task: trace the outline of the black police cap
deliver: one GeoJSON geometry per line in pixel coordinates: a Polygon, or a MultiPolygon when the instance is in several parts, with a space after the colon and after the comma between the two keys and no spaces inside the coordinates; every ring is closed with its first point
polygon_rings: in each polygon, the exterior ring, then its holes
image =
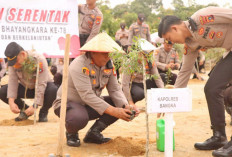
{"type": "Polygon", "coordinates": [[[138,14],[138,18],[142,23],[145,19],[145,15],[143,13],[139,13],[141,14],[138,14]]]}
{"type": "Polygon", "coordinates": [[[5,50],[5,55],[7,58],[8,62],[8,66],[12,66],[16,63],[18,54],[22,51],[24,51],[24,49],[19,45],[15,42],[12,42],[8,44],[5,50]]]}

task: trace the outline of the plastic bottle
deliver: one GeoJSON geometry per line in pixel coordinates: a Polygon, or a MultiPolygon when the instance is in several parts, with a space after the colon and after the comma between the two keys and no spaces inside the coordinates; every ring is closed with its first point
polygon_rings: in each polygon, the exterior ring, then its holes
{"type": "MultiPolygon", "coordinates": [[[[166,151],[165,150],[165,120],[163,119],[158,119],[156,122],[156,137],[157,149],[162,152],[166,151]]],[[[175,144],[174,131],[173,134],[173,150],[175,150],[175,144]]]]}

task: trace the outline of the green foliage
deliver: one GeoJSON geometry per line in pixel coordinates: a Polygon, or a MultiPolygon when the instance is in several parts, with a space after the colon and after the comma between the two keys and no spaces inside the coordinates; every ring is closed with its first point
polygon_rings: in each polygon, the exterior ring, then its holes
{"type": "MultiPolygon", "coordinates": [[[[131,75],[135,73],[143,73],[143,65],[142,63],[144,58],[145,58],[147,62],[153,62],[154,58],[153,59],[153,54],[152,52],[148,53],[145,53],[141,48],[141,43],[139,39],[135,39],[134,44],[134,45],[131,49],[131,50],[128,54],[126,53],[123,54],[118,52],[118,50],[115,50],[115,52],[109,54],[111,59],[112,59],[116,68],[116,69],[120,67],[121,67],[121,71],[124,73],[131,75]]],[[[148,76],[146,77],[151,79],[152,78],[157,79],[158,77],[158,76],[148,74],[150,75],[145,75],[148,76]]]]}
{"type": "Polygon", "coordinates": [[[123,15],[127,13],[129,9],[129,6],[126,4],[119,4],[121,5],[117,5],[112,11],[112,12],[114,16],[114,18],[119,18],[123,17],[123,15]]]}
{"type": "Polygon", "coordinates": [[[120,19],[115,19],[112,13],[112,10],[106,5],[102,5],[100,8],[104,16],[103,19],[103,23],[101,27],[101,31],[104,31],[108,33],[106,34],[108,34],[114,39],[116,32],[119,28],[120,24],[120,19]]]}
{"type": "Polygon", "coordinates": [[[27,79],[31,79],[32,78],[34,73],[35,73],[37,69],[37,65],[36,60],[34,57],[28,56],[26,60],[22,63],[22,71],[27,74],[27,76],[26,74],[27,79]]]}
{"type": "Polygon", "coordinates": [[[145,2],[145,0],[135,0],[131,3],[130,8],[130,12],[135,13],[138,15],[140,13],[144,13],[147,18],[151,13],[152,10],[149,7],[145,2]]]}
{"type": "Polygon", "coordinates": [[[167,73],[166,71],[166,75],[165,78],[166,76],[166,81],[167,81],[165,85],[170,85],[172,75],[171,68],[168,68],[167,73]]]}
{"type": "Polygon", "coordinates": [[[123,19],[125,22],[127,27],[129,28],[131,24],[137,21],[137,14],[136,13],[132,13],[128,12],[123,15],[123,19]]]}

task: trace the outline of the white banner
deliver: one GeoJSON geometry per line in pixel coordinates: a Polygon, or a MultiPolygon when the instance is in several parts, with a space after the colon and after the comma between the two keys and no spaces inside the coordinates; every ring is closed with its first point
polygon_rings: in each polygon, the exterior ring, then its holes
{"type": "Polygon", "coordinates": [[[71,38],[70,49],[70,57],[76,57],[79,53],[80,44],[79,41],[78,18],[78,5],[76,0],[0,0],[0,58],[5,57],[4,52],[7,45],[12,41],[16,42],[20,45],[26,50],[30,50],[35,49],[37,52],[42,53],[47,57],[60,57],[64,55],[65,42],[65,38],[66,34],[70,34],[71,38]]]}
{"type": "Polygon", "coordinates": [[[192,109],[192,93],[190,89],[186,88],[167,89],[155,88],[153,89],[147,90],[147,106],[148,104],[147,112],[150,113],[158,113],[177,112],[190,112],[192,109]]]}

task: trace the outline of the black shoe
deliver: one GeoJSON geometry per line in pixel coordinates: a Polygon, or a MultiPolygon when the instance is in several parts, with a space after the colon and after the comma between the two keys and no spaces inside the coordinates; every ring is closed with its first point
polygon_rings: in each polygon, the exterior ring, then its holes
{"type": "Polygon", "coordinates": [[[47,116],[48,113],[46,113],[40,112],[39,115],[39,122],[47,122],[48,121],[47,116]]]}
{"type": "Polygon", "coordinates": [[[111,138],[104,138],[104,136],[100,133],[107,127],[103,122],[99,121],[96,121],[91,128],[90,128],[85,137],[83,140],[85,143],[93,143],[100,144],[105,143],[111,140],[111,138]]]}
{"type": "Polygon", "coordinates": [[[19,116],[15,118],[15,121],[20,121],[27,120],[29,116],[28,117],[24,111],[20,111],[20,112],[19,116]]]}
{"type": "Polygon", "coordinates": [[[221,148],[220,148],[217,150],[213,151],[212,155],[215,157],[232,157],[232,138],[231,141],[226,144],[226,145],[221,148]]]}
{"type": "Polygon", "coordinates": [[[220,148],[224,146],[228,142],[226,136],[221,134],[219,131],[215,131],[213,136],[205,141],[206,142],[200,143],[195,143],[194,147],[198,150],[215,150],[220,148]]]}
{"type": "Polygon", "coordinates": [[[75,147],[79,147],[80,145],[80,140],[78,136],[78,134],[73,134],[66,132],[67,145],[70,146],[75,147]]]}

